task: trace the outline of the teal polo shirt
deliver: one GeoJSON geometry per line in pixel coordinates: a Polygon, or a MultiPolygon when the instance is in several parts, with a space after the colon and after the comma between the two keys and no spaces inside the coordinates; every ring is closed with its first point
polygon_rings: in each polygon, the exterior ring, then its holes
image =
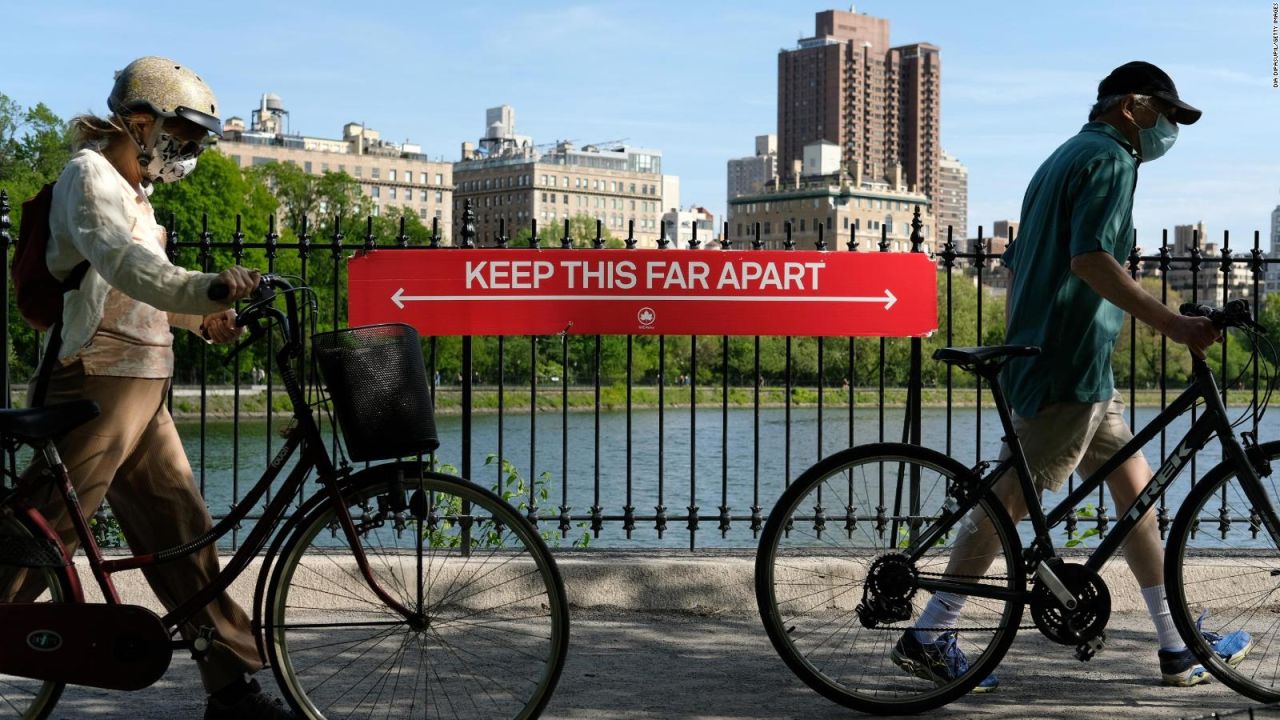
{"type": "Polygon", "coordinates": [[[1125,314],[1070,271],[1073,256],[1104,250],[1124,265],[1133,246],[1132,210],[1139,158],[1121,132],[1104,122],[1090,122],[1053,152],[1033,176],[1023,200],[1019,235],[1003,258],[1013,275],[1008,295],[1009,313],[1006,343],[1039,346],[1044,350],[1038,357],[1012,359],[1004,368],[1001,382],[1015,412],[1026,418],[1033,417],[1040,408],[1061,401],[1099,402],[1113,397],[1114,383],[1110,359],[1125,314]]]}

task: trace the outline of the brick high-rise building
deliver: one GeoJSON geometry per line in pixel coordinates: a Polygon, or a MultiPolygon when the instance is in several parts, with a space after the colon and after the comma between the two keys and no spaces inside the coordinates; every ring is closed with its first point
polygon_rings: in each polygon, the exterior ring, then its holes
{"type": "Polygon", "coordinates": [[[952,236],[955,241],[967,237],[967,168],[955,158],[943,152],[939,165],[939,194],[934,197],[939,237],[946,239],[948,227],[952,228],[952,236]]]}
{"type": "Polygon", "coordinates": [[[899,178],[909,187],[935,200],[939,189],[940,64],[939,47],[924,42],[890,48],[888,20],[854,12],[832,10],[816,13],[814,37],[802,39],[796,49],[780,51],[778,59],[778,112],[779,174],[784,183],[798,174],[804,146],[823,139],[840,145],[846,172],[859,184],[865,179],[896,184],[899,178]]]}

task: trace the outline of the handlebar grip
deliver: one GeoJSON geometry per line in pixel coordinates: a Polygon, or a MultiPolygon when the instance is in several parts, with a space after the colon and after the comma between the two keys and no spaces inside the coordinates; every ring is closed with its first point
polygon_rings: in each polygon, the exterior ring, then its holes
{"type": "Polygon", "coordinates": [[[1198,303],[1182,303],[1179,309],[1179,313],[1184,316],[1193,317],[1209,317],[1213,312],[1212,308],[1198,303]]]}
{"type": "Polygon", "coordinates": [[[227,284],[216,279],[208,288],[207,295],[210,300],[217,302],[223,301],[230,295],[230,289],[227,284]]]}

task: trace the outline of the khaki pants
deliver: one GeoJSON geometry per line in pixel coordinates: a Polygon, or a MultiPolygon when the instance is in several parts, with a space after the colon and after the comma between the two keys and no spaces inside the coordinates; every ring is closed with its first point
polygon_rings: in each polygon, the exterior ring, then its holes
{"type": "MultiPolygon", "coordinates": [[[[49,387],[46,405],[77,399],[89,399],[98,402],[102,414],[56,442],[86,516],[92,515],[106,497],[133,553],[142,554],[173,547],[197,538],[212,527],[210,514],[194,483],[192,470],[165,402],[169,380],[86,375],[78,362],[54,370],[49,387]]],[[[179,629],[189,641],[204,627],[213,628],[213,647],[198,664],[205,688],[211,693],[262,667],[246,614],[224,591],[179,629]]],[[[143,573],[162,604],[170,610],[211,583],[219,568],[216,546],[211,545],[198,552],[144,569],[143,573]]],[[[44,464],[38,456],[19,484],[33,504],[40,509],[71,553],[79,542],[60,495],[49,479],[37,477],[44,464]]]]}

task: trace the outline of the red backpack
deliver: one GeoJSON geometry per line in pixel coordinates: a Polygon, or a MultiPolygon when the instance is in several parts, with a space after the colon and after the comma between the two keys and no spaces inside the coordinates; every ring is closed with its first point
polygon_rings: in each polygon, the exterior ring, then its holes
{"type": "Polygon", "coordinates": [[[24,202],[18,241],[11,267],[18,309],[25,321],[36,330],[47,331],[62,319],[63,293],[78,288],[89,265],[87,260],[77,265],[65,280],[59,281],[49,271],[46,260],[46,251],[50,234],[49,220],[54,183],[48,183],[33,197],[24,202]]]}

